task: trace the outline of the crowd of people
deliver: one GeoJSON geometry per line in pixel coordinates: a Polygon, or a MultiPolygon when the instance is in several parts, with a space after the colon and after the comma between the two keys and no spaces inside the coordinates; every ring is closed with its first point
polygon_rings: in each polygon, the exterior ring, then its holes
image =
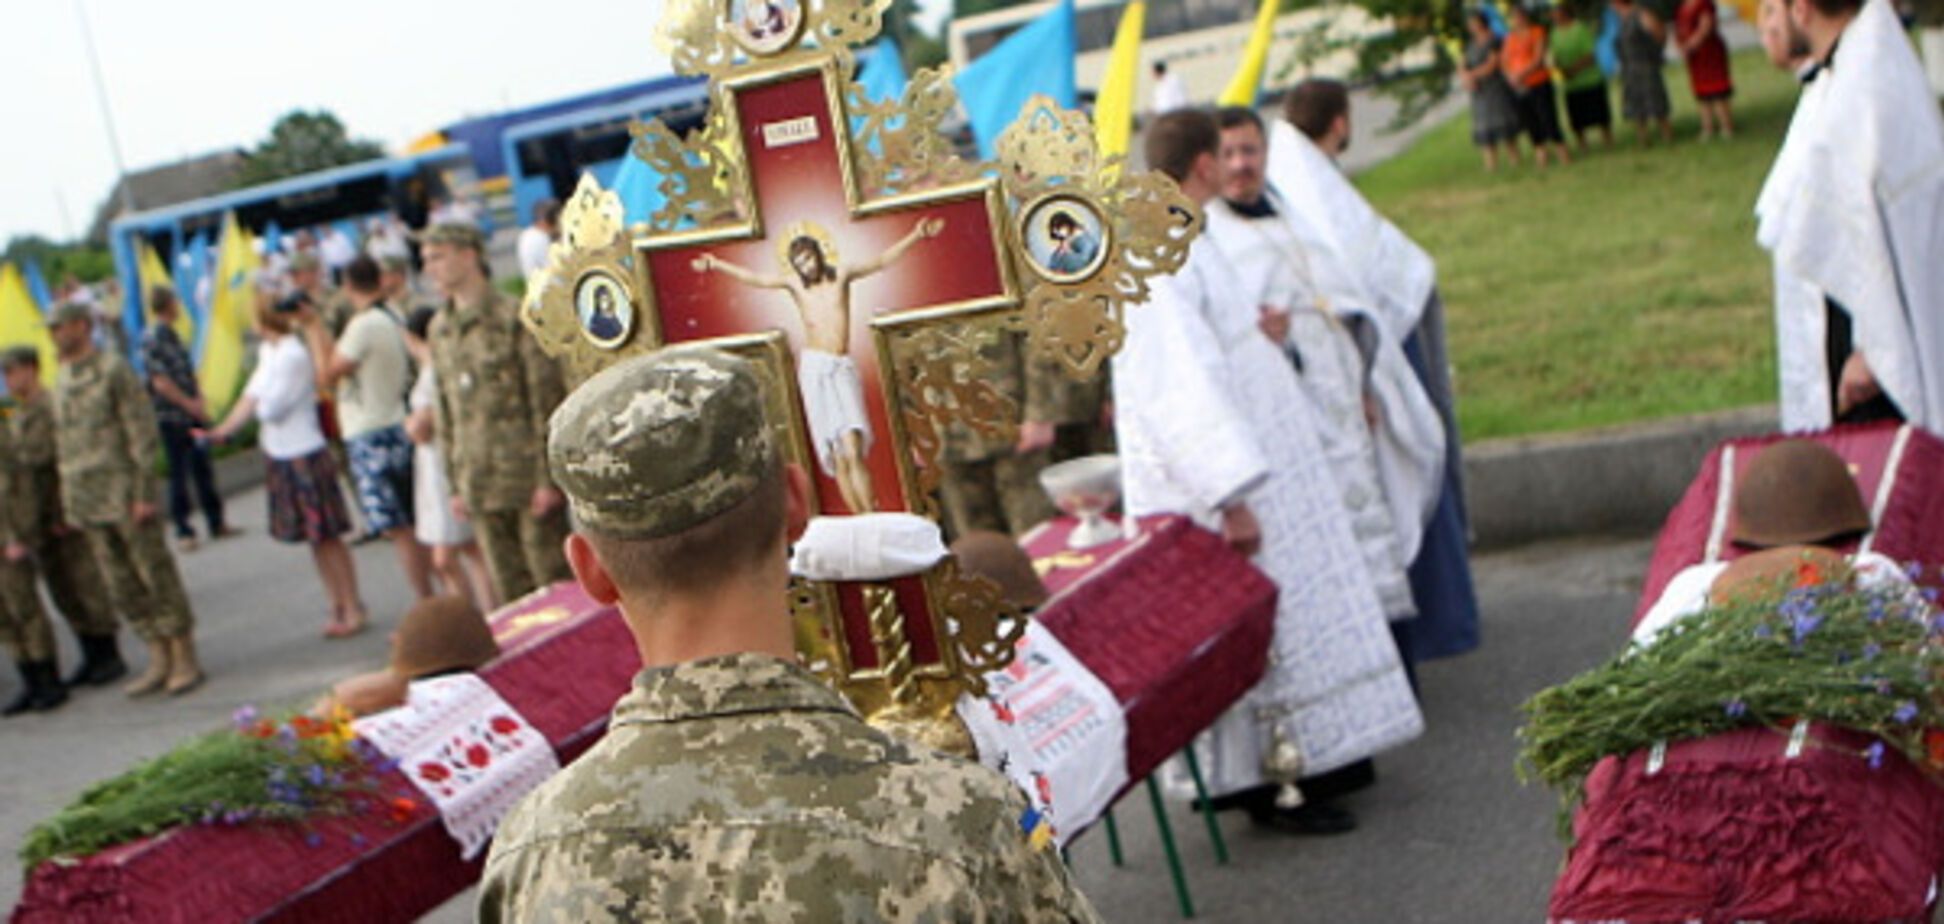
{"type": "Polygon", "coordinates": [[[3,714],[55,709],[75,687],[108,685],[129,673],[116,638],[124,621],[148,647],[144,669],[123,688],[131,696],[188,693],[202,681],[190,602],[165,536],[171,530],[182,554],[198,550],[197,512],[211,541],[236,536],[215,483],[210,451],[252,425],[266,468],[269,535],[278,542],[307,547],[326,601],[322,635],[333,640],[362,633],[371,621],[348,540],[363,536],[390,542],[415,602],[451,598],[480,614],[569,574],[560,543],[566,531],[564,500],[548,478],[541,456],[546,418],[565,394],[560,373],[520,325],[514,301],[492,285],[484,236],[475,222],[453,219],[407,238],[385,221],[375,222],[361,252],[336,231],[292,235],[293,247],[264,255],[251,316],[256,361],[241,394],[221,420],[214,420],[175,322],[183,309],[179,294],[163,286],[146,293],[151,316],[138,345],[141,373],[105,329],[120,330],[85,299],[62,302],[48,326],[61,364],[52,390],[40,387],[40,355],[31,347],[10,348],[2,358],[13,406],[0,433],[0,496],[6,515],[0,571],[0,640],[19,667],[24,687],[3,714]],[[40,581],[76,637],[84,662],[64,676],[39,591],[40,581]],[[167,471],[167,520],[157,505],[156,457],[167,471]],[[413,249],[424,267],[415,285],[413,249]]]}
{"type": "MultiPolygon", "coordinates": [[[[1546,14],[1541,7],[1510,3],[1503,32],[1494,16],[1479,8],[1467,14],[1467,37],[1458,77],[1471,97],[1472,137],[1489,172],[1502,163],[1521,163],[1523,137],[1537,166],[1571,162],[1565,131],[1571,131],[1575,148],[1584,155],[1591,134],[1610,148],[1614,135],[1612,91],[1598,52],[1598,18],[1582,18],[1599,9],[1561,0],[1546,14]],[[1562,130],[1561,100],[1567,117],[1562,130]]],[[[1670,18],[1644,0],[1609,0],[1618,28],[1614,43],[1621,118],[1632,125],[1640,146],[1672,143],[1671,103],[1663,72],[1670,40],[1684,62],[1700,117],[1700,139],[1731,138],[1735,131],[1732,110],[1733,82],[1716,0],[1677,0],[1670,18]]]]}

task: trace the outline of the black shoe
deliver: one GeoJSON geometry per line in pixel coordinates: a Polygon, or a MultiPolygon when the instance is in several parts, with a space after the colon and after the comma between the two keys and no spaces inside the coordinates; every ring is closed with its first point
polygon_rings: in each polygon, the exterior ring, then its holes
{"type": "Polygon", "coordinates": [[[1252,821],[1258,826],[1286,834],[1309,836],[1326,836],[1346,833],[1355,830],[1358,821],[1349,810],[1326,803],[1308,802],[1296,809],[1275,809],[1252,811],[1250,815],[1252,821]]]}
{"type": "Polygon", "coordinates": [[[67,702],[69,695],[67,688],[59,678],[57,663],[53,659],[36,662],[32,667],[37,676],[38,682],[31,708],[37,711],[49,711],[67,702]]]}
{"type": "Polygon", "coordinates": [[[127,666],[120,656],[115,635],[97,636],[82,635],[78,637],[83,656],[82,663],[64,680],[68,687],[100,686],[112,683],[127,675],[127,666]]]}

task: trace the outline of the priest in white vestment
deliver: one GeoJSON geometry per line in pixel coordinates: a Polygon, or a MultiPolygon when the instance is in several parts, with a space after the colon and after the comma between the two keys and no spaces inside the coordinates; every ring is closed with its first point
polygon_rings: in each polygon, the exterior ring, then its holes
{"type": "Polygon", "coordinates": [[[1835,422],[1901,418],[1936,433],[1944,433],[1944,120],[1889,0],[1788,0],[1789,20],[1812,62],[1791,127],[1757,203],[1758,241],[1774,256],[1782,427],[1794,431],[1824,428],[1835,422]]]}
{"type": "Polygon", "coordinates": [[[1251,109],[1231,108],[1220,114],[1222,195],[1207,205],[1205,236],[1219,245],[1236,272],[1235,287],[1274,316],[1286,314],[1288,323],[1275,328],[1319,413],[1319,434],[1387,614],[1395,622],[1417,615],[1406,571],[1420,549],[1423,527],[1435,510],[1444,474],[1444,433],[1442,424],[1393,337],[1355,276],[1322,245],[1315,229],[1299,219],[1281,198],[1265,186],[1266,139],[1261,120],[1251,109]]]}
{"type": "MultiPolygon", "coordinates": [[[[1259,300],[1232,287],[1236,274],[1212,240],[1198,239],[1181,274],[1156,284],[1151,303],[1128,311],[1126,345],[1113,361],[1117,435],[1124,467],[1124,505],[1131,516],[1179,512],[1220,531],[1277,583],[1279,596],[1269,674],[1195,744],[1217,805],[1245,808],[1260,825],[1301,834],[1349,830],[1355,819],[1306,785],[1309,801],[1294,810],[1274,804],[1278,789],[1262,767],[1267,747],[1280,738],[1296,745],[1311,776],[1343,768],[1420,735],[1424,725],[1330,470],[1322,459],[1314,413],[1288,360],[1260,327],[1259,300]]],[[[1208,113],[1184,109],[1158,119],[1148,132],[1148,163],[1173,175],[1191,198],[1204,203],[1218,192],[1217,131],[1208,113]]]]}
{"type": "Polygon", "coordinates": [[[1341,82],[1316,77],[1302,82],[1285,96],[1282,118],[1268,124],[1268,184],[1294,216],[1316,232],[1312,244],[1353,276],[1388,332],[1403,339],[1399,344],[1440,418],[1445,437],[1444,473],[1435,511],[1409,572],[1419,616],[1400,630],[1400,644],[1417,661],[1463,654],[1479,645],[1479,616],[1469,563],[1469,534],[1462,484],[1462,457],[1446,341],[1444,310],[1436,285],[1436,265],[1425,251],[1372,207],[1345,175],[1337,160],[1350,145],[1350,94],[1341,82]]]}

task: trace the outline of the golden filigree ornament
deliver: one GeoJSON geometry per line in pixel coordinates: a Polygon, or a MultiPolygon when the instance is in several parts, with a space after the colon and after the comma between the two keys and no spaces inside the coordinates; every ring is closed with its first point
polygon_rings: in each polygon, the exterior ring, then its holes
{"type": "Polygon", "coordinates": [[[678,73],[721,78],[748,64],[791,62],[817,53],[841,51],[869,42],[878,35],[891,0],[667,0],[654,37],[655,48],[668,56],[678,73]]]}
{"type": "MultiPolygon", "coordinates": [[[[612,363],[672,341],[705,341],[748,357],[762,372],[770,413],[788,460],[812,472],[815,509],[828,514],[899,508],[938,520],[937,492],[946,445],[967,435],[1009,444],[1021,409],[996,381],[1003,362],[1056,360],[1074,377],[1090,376],[1120,346],[1125,307],[1146,299],[1152,277],[1178,270],[1200,225],[1199,211],[1159,174],[1124,175],[1122,159],[1100,157],[1087,119],[1036,97],[1001,140],[996,162],[964,160],[942,128],[958,107],[949,69],[919,71],[898,100],[874,101],[855,81],[851,49],[876,38],[890,0],[668,0],[654,38],[680,72],[710,77],[710,111],[701,126],[683,138],[659,122],[632,125],[630,154],[656,173],[664,205],[629,228],[619,197],[586,177],[562,211],[563,238],[530,282],[522,320],[576,382],[612,363]],[[808,394],[827,402],[833,367],[852,377],[842,389],[881,393],[864,413],[879,455],[847,449],[845,439],[831,440],[830,404],[811,408],[808,394]],[[844,286],[882,271],[896,288],[858,297],[876,302],[890,290],[900,309],[850,304],[851,292],[811,291],[832,278],[844,286]],[[793,258],[789,243],[808,238],[830,277],[793,258]]],[[[1027,620],[990,582],[962,573],[950,559],[923,574],[887,581],[792,581],[789,601],[802,662],[877,724],[943,748],[969,753],[970,742],[954,711],[962,696],[984,693],[986,675],[1010,663],[1027,620]]]]}
{"type": "Polygon", "coordinates": [[[1082,114],[1061,109],[1048,97],[1034,96],[997,142],[998,172],[1016,206],[1020,247],[1015,253],[1038,283],[1028,292],[1018,320],[1035,354],[1056,360],[1075,378],[1091,378],[1124,340],[1123,311],[1148,299],[1150,279],[1178,271],[1201,224],[1200,210],[1166,177],[1155,172],[1125,176],[1123,157],[1100,157],[1092,126],[1082,114]]]}
{"type": "Polygon", "coordinates": [[[652,348],[651,338],[641,335],[645,310],[636,281],[637,258],[623,225],[623,210],[619,198],[587,174],[561,211],[561,239],[550,247],[548,266],[530,275],[521,313],[522,320],[548,353],[559,358],[570,384],[577,384],[622,356],[639,354],[652,348]]]}

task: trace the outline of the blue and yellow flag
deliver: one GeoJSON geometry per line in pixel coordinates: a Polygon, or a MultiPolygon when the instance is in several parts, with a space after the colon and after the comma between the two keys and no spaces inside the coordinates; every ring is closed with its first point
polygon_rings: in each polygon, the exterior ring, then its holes
{"type": "MultiPolygon", "coordinates": [[[[155,250],[145,241],[137,241],[137,271],[140,287],[139,297],[142,307],[142,321],[144,329],[153,323],[153,307],[150,294],[159,286],[175,290],[176,284],[175,280],[155,250]]],[[[183,293],[177,292],[179,308],[176,321],[171,325],[185,344],[194,344],[194,323],[184,302],[183,293]]]]}
{"type": "Polygon", "coordinates": [[[18,269],[11,264],[0,265],[0,347],[28,344],[37,348],[40,358],[40,374],[43,384],[51,386],[58,369],[54,347],[47,330],[44,316],[31,295],[27,283],[18,269]]]}
{"type": "Polygon", "coordinates": [[[1279,0],[1261,0],[1253,31],[1236,73],[1218,99],[1221,106],[1256,106],[1274,33],[1275,22],[1279,11],[1279,0]]]}
{"type": "Polygon", "coordinates": [[[240,226],[233,213],[225,216],[215,267],[215,276],[197,376],[199,386],[212,417],[219,419],[227,410],[242,385],[243,351],[243,333],[255,303],[256,279],[259,263],[249,232],[240,226]]]}
{"type": "Polygon", "coordinates": [[[1030,99],[1038,93],[1050,97],[1059,107],[1074,108],[1078,97],[1075,71],[1076,43],[1076,14],[1073,0],[1061,0],[1051,10],[1006,38],[956,75],[955,85],[966,111],[982,157],[993,158],[999,135],[1018,118],[1030,99]]]}
{"type": "Polygon", "coordinates": [[[1133,124],[1136,86],[1138,82],[1140,49],[1144,31],[1145,13],[1145,0],[1134,0],[1124,8],[1096,102],[1094,117],[1097,143],[1101,154],[1107,156],[1127,153],[1133,124]]]}

